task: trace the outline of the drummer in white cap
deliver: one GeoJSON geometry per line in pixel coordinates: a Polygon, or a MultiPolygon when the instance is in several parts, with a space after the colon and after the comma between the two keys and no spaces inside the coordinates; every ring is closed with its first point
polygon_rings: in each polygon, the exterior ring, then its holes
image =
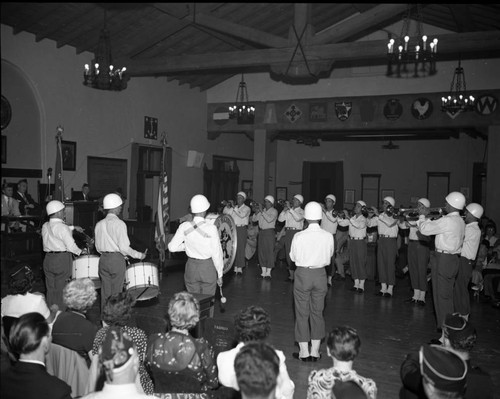
{"type": "Polygon", "coordinates": [[[241,191],[237,193],[237,203],[233,206],[230,202],[223,208],[223,213],[230,215],[233,219],[236,226],[237,242],[236,255],[234,263],[234,272],[241,275],[246,264],[245,254],[245,250],[247,239],[247,231],[251,210],[244,202],[247,198],[246,192],[241,191]]]}
{"type": "Polygon", "coordinates": [[[282,211],[279,215],[278,220],[280,222],[285,222],[285,239],[284,248],[286,256],[286,259],[289,271],[289,276],[287,281],[294,281],[294,277],[295,265],[290,257],[290,252],[292,240],[295,234],[303,229],[304,215],[304,211],[301,207],[304,201],[304,197],[300,194],[296,194],[293,198],[291,207],[289,201],[286,201],[285,205],[282,211]]]}
{"type": "Polygon", "coordinates": [[[146,256],[147,249],[144,253],[135,250],[130,247],[130,243],[125,222],[119,217],[123,207],[123,201],[120,195],[114,193],[106,195],[103,200],[103,207],[107,214],[105,218],[97,223],[95,227],[95,248],[101,255],[99,261],[99,275],[101,279],[101,309],[103,309],[108,297],[123,291],[126,269],[126,256],[136,259],[143,260],[146,256]]]}
{"type": "Polygon", "coordinates": [[[64,309],[63,296],[63,290],[68,281],[71,277],[73,258],[73,254],[78,256],[83,252],[76,244],[71,233],[73,229],[83,232],[82,228],[78,226],[68,226],[64,221],[64,210],[65,206],[61,201],[53,200],[47,203],[46,208],[47,214],[50,219],[42,227],[42,231],[43,249],[46,254],[43,263],[43,267],[47,292],[46,294],[47,302],[49,306],[56,304],[60,309],[64,309]]]}
{"type": "Polygon", "coordinates": [[[274,267],[275,255],[274,257],[275,235],[275,226],[278,215],[278,211],[274,207],[274,196],[269,195],[264,198],[264,209],[258,208],[257,212],[252,217],[252,221],[257,222],[259,226],[258,243],[258,255],[260,267],[262,268],[262,272],[261,277],[266,278],[266,277],[271,278],[271,271],[274,267]]]}
{"type": "Polygon", "coordinates": [[[169,252],[176,252],[185,251],[188,258],[185,269],[184,280],[187,291],[191,293],[213,295],[215,295],[217,284],[222,287],[223,267],[223,254],[218,229],[213,223],[207,223],[205,217],[210,204],[204,195],[199,194],[192,197],[190,204],[191,212],[193,215],[193,220],[183,222],[178,228],[168,246],[169,252]]]}

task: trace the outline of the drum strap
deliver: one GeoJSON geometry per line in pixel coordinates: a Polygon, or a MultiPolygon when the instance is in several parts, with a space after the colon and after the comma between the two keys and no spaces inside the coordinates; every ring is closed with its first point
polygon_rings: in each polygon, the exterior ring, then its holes
{"type": "Polygon", "coordinates": [[[211,236],[202,230],[200,227],[207,222],[203,221],[199,224],[197,224],[193,222],[190,222],[191,226],[191,228],[187,229],[184,234],[186,236],[192,233],[192,232],[196,232],[203,236],[204,238],[208,238],[211,236]]]}

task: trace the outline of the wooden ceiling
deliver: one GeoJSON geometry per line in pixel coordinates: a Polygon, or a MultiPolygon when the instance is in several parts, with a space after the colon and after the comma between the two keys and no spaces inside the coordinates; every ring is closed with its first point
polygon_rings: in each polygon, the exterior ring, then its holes
{"type": "MultiPolygon", "coordinates": [[[[114,65],[126,67],[130,76],[162,76],[204,91],[237,74],[268,70],[275,79],[292,82],[302,79],[316,80],[328,76],[335,66],[385,64],[386,40],[355,42],[360,38],[401,20],[407,9],[407,4],[331,3],[310,3],[306,4],[286,3],[27,3],[1,2],[1,23],[12,27],[14,35],[24,31],[34,34],[36,42],[48,39],[55,41],[58,49],[64,46],[74,47],[77,54],[86,51],[94,52],[104,23],[105,9],[107,29],[110,31],[114,65]]],[[[424,4],[421,9],[423,22],[455,33],[438,36],[440,57],[445,59],[470,58],[500,57],[500,4],[424,4]]],[[[397,36],[401,33],[386,31],[387,35],[397,36]]]]}

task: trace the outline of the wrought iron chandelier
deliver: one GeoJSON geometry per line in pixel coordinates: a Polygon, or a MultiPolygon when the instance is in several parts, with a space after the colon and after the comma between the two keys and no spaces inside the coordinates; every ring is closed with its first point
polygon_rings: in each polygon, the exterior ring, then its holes
{"type": "Polygon", "coordinates": [[[255,108],[249,102],[246,82],[244,80],[244,76],[242,72],[241,82],[239,84],[236,96],[235,104],[229,107],[229,119],[237,119],[237,124],[253,124],[255,119],[255,108]]]}
{"type": "Polygon", "coordinates": [[[430,76],[436,74],[436,69],[437,49],[438,39],[429,40],[423,31],[421,5],[417,3],[414,18],[416,24],[414,37],[410,36],[410,30],[412,22],[412,5],[408,3],[407,12],[403,17],[403,21],[401,35],[396,40],[390,37],[387,47],[387,56],[388,62],[386,75],[389,77],[404,78],[414,78],[430,76]]]}
{"type": "Polygon", "coordinates": [[[463,112],[472,111],[474,108],[475,99],[472,95],[468,95],[467,93],[464,70],[461,66],[461,60],[459,59],[458,67],[455,70],[451,83],[450,90],[448,96],[443,96],[441,100],[442,102],[441,107],[442,111],[454,115],[463,112]]]}
{"type": "Polygon", "coordinates": [[[104,21],[104,27],[101,31],[98,44],[91,65],[85,64],[83,73],[84,79],[83,84],[89,87],[102,90],[120,91],[126,88],[128,79],[125,73],[126,69],[125,67],[117,68],[113,65],[112,61],[110,37],[109,32],[106,28],[106,12],[105,10],[104,21]]]}

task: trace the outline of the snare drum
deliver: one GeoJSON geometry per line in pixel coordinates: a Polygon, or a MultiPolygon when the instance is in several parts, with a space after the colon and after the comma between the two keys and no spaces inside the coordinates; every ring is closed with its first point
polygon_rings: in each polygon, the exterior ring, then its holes
{"type": "Polygon", "coordinates": [[[155,264],[144,262],[139,262],[130,265],[126,270],[125,281],[127,285],[127,291],[137,300],[148,300],[156,297],[159,293],[159,277],[158,268],[155,264]]]}
{"type": "Polygon", "coordinates": [[[99,261],[99,256],[93,255],[84,255],[77,258],[73,260],[72,275],[72,279],[83,278],[89,278],[93,281],[96,288],[97,289],[101,288],[101,283],[98,272],[99,268],[98,269],[99,261]]]}

